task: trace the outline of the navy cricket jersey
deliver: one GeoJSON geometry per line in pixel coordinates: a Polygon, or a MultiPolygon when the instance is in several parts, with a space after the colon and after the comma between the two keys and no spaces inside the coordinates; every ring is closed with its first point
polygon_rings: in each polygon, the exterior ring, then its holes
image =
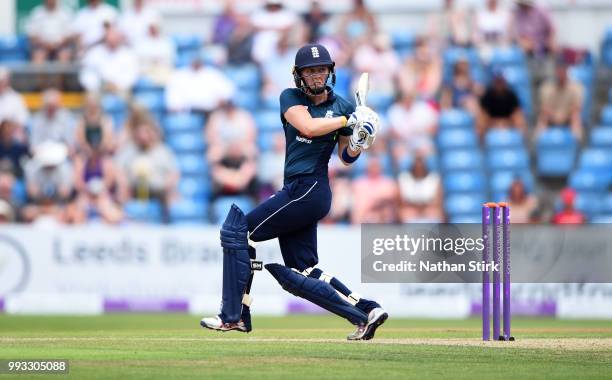
{"type": "Polygon", "coordinates": [[[281,119],[285,133],[286,147],[284,175],[285,179],[301,175],[310,174],[327,177],[329,160],[338,140],[338,135],[348,136],[352,135],[352,129],[347,126],[326,135],[309,138],[303,135],[285,119],[284,114],[291,106],[302,105],[307,107],[308,111],[313,118],[329,118],[343,116],[348,117],[355,111],[355,107],[348,101],[337,95],[328,86],[328,100],[318,105],[314,105],[304,93],[299,88],[289,88],[284,90],[280,96],[281,119]]]}

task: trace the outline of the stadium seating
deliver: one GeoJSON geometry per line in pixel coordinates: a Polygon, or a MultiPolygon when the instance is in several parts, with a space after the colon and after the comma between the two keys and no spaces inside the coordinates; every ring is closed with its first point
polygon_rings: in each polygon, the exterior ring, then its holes
{"type": "Polygon", "coordinates": [[[568,128],[559,127],[557,128],[548,128],[538,137],[536,143],[537,165],[537,171],[539,175],[549,177],[562,177],[567,176],[574,167],[577,151],[577,140],[568,128]]]}
{"type": "Polygon", "coordinates": [[[208,199],[211,195],[210,182],[204,178],[206,176],[197,176],[187,177],[184,175],[179,182],[178,186],[178,190],[182,198],[196,200],[206,203],[208,203],[208,199]]]}
{"type": "Polygon", "coordinates": [[[600,121],[601,119],[601,124],[607,126],[612,126],[612,105],[607,105],[609,106],[606,106],[602,109],[601,114],[600,121]]]}
{"type": "Polygon", "coordinates": [[[520,130],[516,129],[500,128],[493,128],[488,131],[485,136],[485,148],[490,149],[519,148],[525,147],[524,146],[523,136],[520,130]]]}
{"type": "Polygon", "coordinates": [[[529,156],[525,149],[519,148],[508,148],[506,149],[498,149],[487,152],[486,157],[487,165],[490,171],[503,170],[521,171],[529,169],[529,156]]]}
{"type": "Polygon", "coordinates": [[[222,224],[232,204],[236,204],[245,214],[249,212],[255,207],[253,200],[247,196],[224,196],[216,199],[212,204],[212,223],[218,224],[222,224]]]}
{"type": "Polygon", "coordinates": [[[605,148],[612,149],[612,127],[599,126],[601,127],[596,127],[591,130],[590,142],[590,146],[596,148],[605,148]]]}
{"type": "Polygon", "coordinates": [[[470,129],[474,127],[474,120],[471,114],[464,110],[460,109],[452,109],[450,110],[446,110],[441,112],[439,122],[439,126],[441,130],[451,129],[458,128],[466,128],[470,129]]]}
{"type": "Polygon", "coordinates": [[[169,146],[177,153],[203,153],[205,149],[205,145],[203,137],[200,133],[193,134],[189,133],[183,133],[181,134],[172,134],[166,137],[166,140],[169,146]]]}
{"type": "Polygon", "coordinates": [[[442,152],[440,163],[440,167],[442,171],[459,170],[479,170],[483,169],[483,160],[482,155],[479,150],[465,149],[460,150],[453,150],[442,152]]]}
{"type": "Polygon", "coordinates": [[[453,149],[470,148],[477,148],[477,138],[476,134],[473,130],[467,129],[453,129],[451,130],[443,130],[438,133],[437,142],[438,148],[441,150],[453,149]]]}
{"type": "Polygon", "coordinates": [[[208,173],[209,167],[203,155],[204,154],[187,154],[178,154],[176,158],[181,174],[185,176],[193,176],[197,177],[204,176],[208,173]]]}
{"type": "Polygon", "coordinates": [[[483,189],[486,189],[486,184],[484,172],[474,171],[471,172],[458,172],[446,174],[443,179],[443,185],[445,194],[456,193],[474,193],[483,192],[483,189]]]}
{"type": "Polygon", "coordinates": [[[478,215],[481,211],[482,203],[486,201],[486,198],[481,195],[483,194],[455,194],[446,197],[445,202],[445,208],[451,217],[478,215]]]}
{"type": "Polygon", "coordinates": [[[4,64],[17,63],[29,60],[29,49],[27,37],[22,35],[23,36],[0,36],[0,63],[4,64]]]}
{"type": "Polygon", "coordinates": [[[493,51],[490,62],[491,67],[499,67],[501,68],[511,66],[521,66],[526,64],[525,54],[523,52],[519,47],[515,46],[503,48],[498,48],[493,51]]]}
{"type": "Polygon", "coordinates": [[[612,151],[606,149],[598,148],[585,148],[582,152],[580,156],[579,163],[579,168],[584,169],[590,169],[599,171],[601,173],[612,172],[612,151]]]}
{"type": "Polygon", "coordinates": [[[169,213],[171,222],[173,223],[186,224],[199,224],[207,222],[208,216],[207,202],[198,201],[187,199],[183,199],[173,203],[170,207],[169,213]]]}
{"type": "Polygon", "coordinates": [[[256,124],[259,132],[282,132],[282,126],[280,116],[280,112],[273,110],[262,110],[264,111],[259,111],[254,115],[256,124]]]}
{"type": "Polygon", "coordinates": [[[153,200],[145,201],[133,200],[125,203],[124,210],[128,220],[143,223],[160,223],[162,219],[161,214],[162,216],[161,204],[157,201],[153,200]]]}
{"type": "Polygon", "coordinates": [[[202,138],[202,131],[205,123],[203,116],[195,114],[183,112],[172,113],[165,116],[162,123],[163,128],[167,135],[173,135],[179,133],[190,133],[195,138],[198,134],[197,138],[202,138]]]}

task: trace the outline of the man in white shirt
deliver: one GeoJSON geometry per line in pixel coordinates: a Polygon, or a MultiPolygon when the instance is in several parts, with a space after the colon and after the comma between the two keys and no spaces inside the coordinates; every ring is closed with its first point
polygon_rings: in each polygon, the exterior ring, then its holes
{"type": "Polygon", "coordinates": [[[58,0],[44,0],[44,3],[34,8],[29,17],[26,26],[26,31],[32,47],[32,61],[35,63],[42,63],[48,59],[63,62],[69,62],[71,58],[71,52],[69,46],[69,40],[70,34],[66,26],[72,22],[72,13],[68,10],[58,5],[58,0]]]}
{"type": "Polygon", "coordinates": [[[285,8],[282,0],[266,0],[264,8],[254,13],[251,17],[251,23],[256,30],[252,52],[253,58],[256,62],[262,62],[274,52],[281,32],[300,26],[300,19],[296,13],[285,8]]]}
{"type": "Polygon", "coordinates": [[[11,87],[10,78],[10,73],[7,68],[0,66],[0,121],[6,119],[10,119],[17,123],[19,127],[23,127],[27,121],[29,114],[23,97],[11,87]]]}
{"type": "Polygon", "coordinates": [[[126,38],[128,43],[135,48],[138,47],[139,42],[148,35],[149,26],[154,23],[158,25],[160,20],[158,13],[150,7],[144,7],[144,0],[134,0],[132,9],[125,10],[119,18],[118,25],[119,29],[126,38]]]}
{"type": "Polygon", "coordinates": [[[204,66],[200,58],[196,58],[189,67],[177,70],[172,75],[166,89],[166,107],[172,111],[185,111],[192,110],[207,113],[218,107],[224,101],[231,99],[235,91],[235,85],[218,69],[208,65],[204,66]]]}
{"type": "Polygon", "coordinates": [[[87,52],[82,61],[83,67],[79,75],[80,82],[87,91],[92,92],[108,91],[120,94],[124,94],[132,88],[138,78],[139,70],[137,58],[134,52],[129,48],[122,44],[122,36],[114,27],[110,27],[106,33],[103,44],[94,47],[87,52]]]}
{"type": "Polygon", "coordinates": [[[412,154],[419,153],[425,156],[434,153],[435,145],[433,139],[437,130],[438,114],[434,107],[425,101],[417,99],[414,92],[406,91],[403,95],[400,100],[391,106],[388,112],[388,118],[391,129],[391,135],[398,144],[394,145],[393,152],[394,157],[399,160],[407,154],[412,154]]]}
{"type": "Polygon", "coordinates": [[[135,47],[139,62],[142,75],[146,77],[153,82],[162,85],[166,84],[171,74],[174,67],[175,55],[175,48],[171,39],[161,33],[159,23],[155,21],[148,26],[147,35],[139,41],[135,47]]]}
{"type": "Polygon", "coordinates": [[[108,4],[106,4],[101,0],[88,0],[87,5],[78,11],[75,18],[73,26],[73,30],[77,37],[81,48],[85,50],[100,42],[104,37],[105,29],[116,21],[117,17],[117,10],[108,4]]]}
{"type": "Polygon", "coordinates": [[[70,149],[74,147],[75,139],[75,120],[72,114],[67,110],[61,106],[61,94],[57,89],[51,88],[44,91],[43,96],[43,105],[40,111],[33,116],[30,133],[30,144],[33,150],[45,141],[51,141],[63,143],[70,149]]]}

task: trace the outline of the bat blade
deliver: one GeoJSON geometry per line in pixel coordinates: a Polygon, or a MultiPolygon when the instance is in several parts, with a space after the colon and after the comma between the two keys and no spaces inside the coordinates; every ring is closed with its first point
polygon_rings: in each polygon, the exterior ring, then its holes
{"type": "Polygon", "coordinates": [[[367,95],[369,88],[369,75],[367,72],[363,72],[359,78],[357,90],[355,94],[356,104],[358,106],[366,106],[367,95]]]}

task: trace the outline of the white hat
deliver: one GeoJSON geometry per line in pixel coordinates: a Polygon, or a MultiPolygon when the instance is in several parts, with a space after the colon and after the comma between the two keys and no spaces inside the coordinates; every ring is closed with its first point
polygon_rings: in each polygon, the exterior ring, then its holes
{"type": "Polygon", "coordinates": [[[43,166],[56,166],[62,164],[66,159],[68,155],[68,149],[64,144],[56,142],[51,141],[47,141],[40,144],[36,149],[35,156],[34,155],[35,160],[43,166]]]}

